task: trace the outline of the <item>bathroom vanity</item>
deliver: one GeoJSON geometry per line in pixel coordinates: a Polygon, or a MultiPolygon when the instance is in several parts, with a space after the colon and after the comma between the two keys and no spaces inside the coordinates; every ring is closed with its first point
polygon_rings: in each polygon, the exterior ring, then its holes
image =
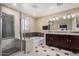
{"type": "Polygon", "coordinates": [[[79,52],[79,33],[47,33],[46,36],[46,45],[51,46],[53,46],[65,49],[73,51],[79,52]]]}

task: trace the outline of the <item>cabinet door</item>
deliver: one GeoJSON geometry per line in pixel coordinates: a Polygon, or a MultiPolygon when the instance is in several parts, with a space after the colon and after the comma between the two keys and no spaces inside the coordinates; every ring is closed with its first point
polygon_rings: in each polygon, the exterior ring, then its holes
{"type": "Polygon", "coordinates": [[[48,45],[59,47],[68,49],[66,48],[68,48],[68,36],[67,35],[63,35],[53,34],[51,35],[47,35],[46,37],[46,41],[48,45]]]}
{"type": "Polygon", "coordinates": [[[59,46],[60,42],[59,35],[53,34],[52,36],[53,42],[54,47],[55,46],[59,46]]]}
{"type": "Polygon", "coordinates": [[[68,47],[68,36],[66,35],[59,35],[59,39],[58,37],[59,41],[59,45],[62,49],[63,48],[67,49],[68,47]]]}
{"type": "Polygon", "coordinates": [[[48,34],[46,34],[46,44],[52,46],[53,44],[53,39],[52,35],[48,34]]]}
{"type": "Polygon", "coordinates": [[[67,49],[68,47],[68,36],[66,35],[62,35],[54,34],[53,37],[53,45],[58,47],[65,48],[67,49]]]}
{"type": "Polygon", "coordinates": [[[47,34],[46,35],[46,45],[51,45],[52,43],[51,36],[47,34]]]}
{"type": "Polygon", "coordinates": [[[69,47],[70,50],[79,51],[79,36],[70,36],[69,47]]]}

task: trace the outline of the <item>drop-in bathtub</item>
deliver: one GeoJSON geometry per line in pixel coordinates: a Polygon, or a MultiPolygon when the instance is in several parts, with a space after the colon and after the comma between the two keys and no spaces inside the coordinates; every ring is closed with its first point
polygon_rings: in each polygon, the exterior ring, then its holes
{"type": "Polygon", "coordinates": [[[30,39],[31,39],[33,43],[33,47],[35,47],[39,46],[44,43],[44,37],[30,37],[30,39]]]}

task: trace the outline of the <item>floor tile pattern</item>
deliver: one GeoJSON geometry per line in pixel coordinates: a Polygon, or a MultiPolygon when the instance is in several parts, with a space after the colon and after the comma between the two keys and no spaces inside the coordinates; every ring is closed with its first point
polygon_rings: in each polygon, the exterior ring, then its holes
{"type": "Polygon", "coordinates": [[[28,53],[24,54],[24,52],[18,52],[12,55],[13,56],[79,56],[79,53],[77,53],[70,51],[58,48],[54,47],[50,47],[46,45],[43,45],[33,48],[33,51],[27,54],[28,53]]]}

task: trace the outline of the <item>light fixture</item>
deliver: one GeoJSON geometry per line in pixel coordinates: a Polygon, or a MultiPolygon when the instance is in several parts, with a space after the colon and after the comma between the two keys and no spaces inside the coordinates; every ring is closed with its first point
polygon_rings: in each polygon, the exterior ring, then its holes
{"type": "Polygon", "coordinates": [[[63,16],[63,19],[66,19],[66,16],[63,16]]]}
{"type": "Polygon", "coordinates": [[[16,3],[13,3],[13,6],[16,6],[16,3]]]}
{"type": "Polygon", "coordinates": [[[50,19],[50,21],[53,21],[53,19],[50,19]]]}
{"type": "Polygon", "coordinates": [[[56,21],[57,20],[60,18],[56,17],[56,21]]]}
{"type": "Polygon", "coordinates": [[[69,15],[67,15],[67,17],[69,20],[71,16],[69,15]]]}
{"type": "Polygon", "coordinates": [[[53,21],[55,21],[55,18],[53,18],[53,21]]]}
{"type": "Polygon", "coordinates": [[[76,17],[75,16],[75,14],[72,14],[72,18],[76,17]]]}

